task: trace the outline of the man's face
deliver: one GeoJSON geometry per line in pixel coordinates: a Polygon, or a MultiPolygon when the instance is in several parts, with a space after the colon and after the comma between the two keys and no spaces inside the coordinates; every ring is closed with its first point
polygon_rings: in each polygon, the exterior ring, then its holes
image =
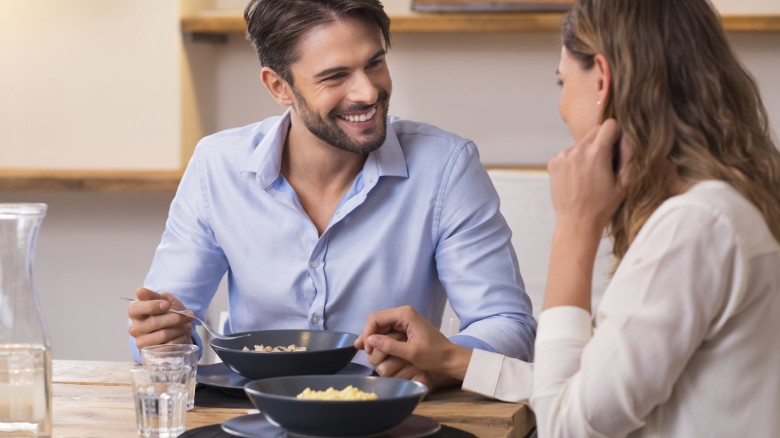
{"type": "Polygon", "coordinates": [[[374,25],[357,19],[348,19],[316,27],[301,38],[298,46],[300,53],[299,59],[290,68],[293,78],[293,130],[298,120],[313,135],[327,144],[345,151],[362,154],[378,149],[385,141],[389,100],[392,89],[392,83],[385,60],[385,52],[380,30],[374,25]]]}

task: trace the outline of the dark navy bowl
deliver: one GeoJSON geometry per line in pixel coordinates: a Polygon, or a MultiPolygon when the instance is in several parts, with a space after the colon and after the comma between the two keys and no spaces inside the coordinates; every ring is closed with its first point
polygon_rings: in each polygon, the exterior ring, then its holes
{"type": "Polygon", "coordinates": [[[393,378],[365,376],[329,376],[299,376],[274,378],[258,380],[248,383],[244,388],[251,401],[266,417],[269,421],[295,434],[343,437],[375,434],[388,430],[401,423],[410,415],[428,390],[426,386],[418,382],[393,378]],[[374,392],[379,397],[375,400],[347,401],[296,399],[297,395],[307,388],[322,391],[332,387],[337,390],[341,390],[350,385],[364,392],[374,392]]]}
{"type": "Polygon", "coordinates": [[[210,343],[215,352],[228,367],[240,375],[251,380],[282,376],[303,375],[333,374],[343,369],[355,355],[357,351],[353,345],[358,335],[350,333],[322,330],[263,330],[247,332],[250,336],[234,339],[212,339],[210,343]],[[293,344],[306,347],[307,351],[285,352],[254,352],[254,345],[277,346],[287,346],[293,344]],[[250,351],[242,351],[245,346],[250,351]]]}

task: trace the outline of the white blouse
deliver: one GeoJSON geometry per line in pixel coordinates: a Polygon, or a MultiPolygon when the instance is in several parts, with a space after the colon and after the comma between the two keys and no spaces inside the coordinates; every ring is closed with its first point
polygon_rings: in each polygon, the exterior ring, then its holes
{"type": "Polygon", "coordinates": [[[613,437],[630,436],[679,437],[780,437],[780,283],[780,244],[774,239],[758,210],[727,183],[707,180],[664,202],[651,216],[637,236],[609,285],[596,315],[594,330],[588,313],[576,307],[556,307],[541,313],[536,342],[536,361],[535,365],[475,349],[462,388],[507,401],[529,401],[536,415],[539,437],[613,437]]]}

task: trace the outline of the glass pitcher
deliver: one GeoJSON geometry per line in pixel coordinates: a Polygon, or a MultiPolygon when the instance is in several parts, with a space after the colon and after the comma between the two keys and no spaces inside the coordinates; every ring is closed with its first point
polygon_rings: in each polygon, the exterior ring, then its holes
{"type": "Polygon", "coordinates": [[[45,204],[0,204],[0,437],[49,437],[51,433],[51,350],[47,327],[44,319],[33,279],[34,250],[37,234],[47,209],[45,204]]]}

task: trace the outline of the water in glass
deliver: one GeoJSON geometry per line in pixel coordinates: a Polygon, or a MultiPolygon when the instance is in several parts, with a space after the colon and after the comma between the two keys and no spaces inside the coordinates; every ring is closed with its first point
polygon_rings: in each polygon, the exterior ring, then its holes
{"type": "Polygon", "coordinates": [[[33,268],[34,250],[37,233],[46,211],[46,204],[0,204],[0,437],[49,437],[51,433],[51,348],[47,329],[33,280],[33,268]]]}
{"type": "Polygon", "coordinates": [[[145,437],[156,438],[176,438],[185,431],[185,421],[188,392],[185,384],[173,383],[149,383],[137,389],[134,394],[136,415],[137,434],[145,437]]]}

